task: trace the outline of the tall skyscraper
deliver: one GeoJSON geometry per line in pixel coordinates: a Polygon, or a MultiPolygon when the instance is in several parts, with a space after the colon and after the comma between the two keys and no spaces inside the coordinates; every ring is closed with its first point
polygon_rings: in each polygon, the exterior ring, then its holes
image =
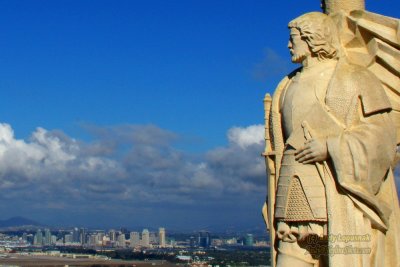
{"type": "Polygon", "coordinates": [[[98,231],[96,235],[97,237],[97,243],[100,244],[102,243],[103,239],[104,235],[105,237],[105,232],[103,231],[98,231]]]}
{"type": "Polygon", "coordinates": [[[200,231],[198,235],[198,245],[201,247],[206,248],[210,246],[211,242],[210,236],[209,232],[205,231],[200,231]]]}
{"type": "Polygon", "coordinates": [[[51,245],[51,233],[49,229],[45,229],[44,232],[44,238],[43,243],[46,247],[47,246],[51,245]]]}
{"type": "Polygon", "coordinates": [[[245,245],[248,246],[253,246],[254,244],[254,239],[252,234],[246,234],[245,241],[245,245]]]}
{"type": "Polygon", "coordinates": [[[109,231],[109,235],[110,241],[114,242],[117,241],[117,237],[116,232],[114,229],[112,229],[109,231]]]}
{"type": "Polygon", "coordinates": [[[159,246],[163,248],[164,246],[165,248],[166,242],[166,235],[165,228],[159,228],[159,246]]]}
{"type": "Polygon", "coordinates": [[[157,233],[153,232],[149,232],[149,242],[152,246],[152,244],[155,244],[153,245],[158,244],[159,241],[158,240],[157,233]]]}
{"type": "Polygon", "coordinates": [[[73,238],[73,242],[77,243],[81,242],[80,241],[79,229],[75,227],[73,230],[72,234],[73,238]]]}
{"type": "Polygon", "coordinates": [[[38,246],[42,246],[43,244],[43,234],[41,230],[39,229],[38,229],[34,237],[34,245],[38,246]]]}
{"type": "Polygon", "coordinates": [[[148,229],[144,229],[142,232],[141,246],[142,245],[144,247],[149,247],[150,245],[150,238],[148,229]]]}
{"type": "Polygon", "coordinates": [[[138,245],[140,245],[140,233],[138,232],[130,232],[130,247],[134,247],[138,245]]]}
{"type": "Polygon", "coordinates": [[[57,242],[57,237],[55,235],[51,235],[51,244],[56,244],[57,242]]]}
{"type": "Polygon", "coordinates": [[[79,240],[82,245],[83,245],[87,243],[87,232],[85,228],[80,228],[79,231],[79,240]]]}
{"type": "Polygon", "coordinates": [[[126,245],[126,240],[125,235],[124,233],[120,233],[120,235],[118,237],[118,246],[121,247],[125,247],[126,245]]]}

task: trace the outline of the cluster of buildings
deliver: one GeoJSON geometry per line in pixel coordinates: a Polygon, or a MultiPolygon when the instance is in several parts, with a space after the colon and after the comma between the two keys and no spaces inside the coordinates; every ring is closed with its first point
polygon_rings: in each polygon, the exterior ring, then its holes
{"type": "MultiPolygon", "coordinates": [[[[247,234],[243,237],[239,238],[233,238],[225,240],[225,244],[230,245],[241,245],[249,247],[254,246],[261,246],[266,245],[266,242],[259,242],[261,241],[255,242],[253,234],[247,234]]],[[[217,240],[213,240],[214,242],[217,240]]]]}
{"type": "Polygon", "coordinates": [[[249,247],[258,246],[268,246],[267,242],[263,241],[255,241],[253,234],[246,234],[245,236],[228,238],[227,239],[219,238],[211,238],[209,232],[204,231],[200,231],[197,236],[191,236],[189,240],[189,244],[185,245],[193,248],[194,247],[199,247],[206,248],[210,247],[233,246],[245,246],[249,247]]]}
{"type": "Polygon", "coordinates": [[[117,230],[112,229],[107,232],[103,230],[88,231],[86,228],[75,228],[71,231],[64,232],[66,231],[51,232],[49,228],[43,231],[39,229],[33,234],[28,234],[24,233],[22,236],[22,240],[29,244],[40,247],[41,246],[74,246],[97,247],[109,247],[128,248],[143,247],[147,248],[154,247],[162,248],[166,247],[166,233],[165,228],[159,228],[157,232],[151,232],[147,229],[145,229],[141,232],[129,232],[125,229],[117,230]]]}
{"type": "Polygon", "coordinates": [[[264,239],[260,240],[255,240],[254,234],[248,234],[236,236],[226,236],[222,237],[217,235],[211,236],[208,231],[201,231],[191,234],[172,234],[167,240],[165,228],[159,228],[158,231],[150,231],[144,228],[141,232],[135,231],[129,231],[124,228],[117,230],[112,229],[107,231],[103,230],[89,230],[86,228],[75,228],[68,230],[51,230],[46,228],[43,230],[39,229],[26,233],[26,232],[10,235],[0,233],[0,248],[3,247],[36,247],[36,248],[57,246],[58,247],[79,247],[95,249],[122,249],[129,248],[133,249],[168,248],[182,249],[193,248],[202,248],[206,249],[210,247],[264,247],[269,245],[264,239]]]}

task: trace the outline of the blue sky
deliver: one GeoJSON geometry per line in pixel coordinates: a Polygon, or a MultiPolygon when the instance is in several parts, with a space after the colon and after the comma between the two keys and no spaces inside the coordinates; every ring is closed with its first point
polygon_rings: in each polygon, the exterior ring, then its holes
{"type": "MultiPolygon", "coordinates": [[[[172,228],[198,228],[214,225],[262,227],[260,212],[264,191],[264,174],[259,131],[263,120],[262,98],[266,92],[272,92],[280,78],[293,68],[287,49],[288,34],[286,24],[292,19],[305,12],[319,10],[319,1],[213,1],[63,0],[10,1],[0,0],[0,116],[3,153],[0,209],[3,218],[20,214],[45,223],[94,226],[164,226],[172,228]]],[[[397,0],[371,1],[366,2],[368,10],[399,18],[400,4],[397,0]]]]}

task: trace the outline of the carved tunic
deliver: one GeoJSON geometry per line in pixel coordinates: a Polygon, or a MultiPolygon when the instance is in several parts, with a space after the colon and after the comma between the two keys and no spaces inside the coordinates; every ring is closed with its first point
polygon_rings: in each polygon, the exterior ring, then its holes
{"type": "Polygon", "coordinates": [[[323,102],[328,84],[334,70],[335,64],[331,62],[325,65],[324,71],[320,72],[320,65],[318,69],[309,69],[305,68],[294,77],[282,97],[281,102],[282,122],[286,144],[281,166],[276,197],[276,205],[275,218],[287,221],[327,221],[326,201],[324,184],[315,164],[303,164],[296,161],[294,153],[306,141],[301,123],[309,117],[313,110],[314,105],[320,106],[323,102]]]}

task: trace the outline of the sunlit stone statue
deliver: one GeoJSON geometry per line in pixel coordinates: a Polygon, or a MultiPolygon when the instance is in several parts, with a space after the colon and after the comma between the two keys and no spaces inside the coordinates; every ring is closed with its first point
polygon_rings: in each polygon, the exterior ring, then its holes
{"type": "Polygon", "coordinates": [[[272,266],[332,266],[337,267],[348,266],[367,267],[400,266],[400,212],[393,171],[397,159],[396,154],[400,136],[397,130],[400,120],[400,28],[398,20],[363,11],[364,1],[334,0],[321,3],[325,13],[313,12],[302,15],[289,23],[290,37],[288,47],[292,56],[292,61],[303,65],[284,78],[277,88],[272,99],[268,94],[265,99],[266,121],[266,143],[265,154],[268,171],[268,200],[262,211],[271,235],[272,266]]]}

